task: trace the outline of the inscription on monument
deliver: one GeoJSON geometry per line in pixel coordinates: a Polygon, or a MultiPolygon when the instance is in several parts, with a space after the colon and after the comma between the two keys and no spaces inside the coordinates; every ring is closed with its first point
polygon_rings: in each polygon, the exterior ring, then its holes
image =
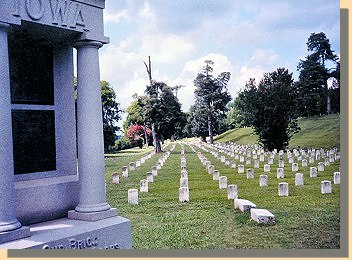
{"type": "Polygon", "coordinates": [[[67,243],[63,243],[54,245],[49,245],[47,244],[42,247],[42,249],[120,249],[120,247],[118,243],[112,244],[111,245],[99,246],[98,239],[97,237],[91,238],[92,237],[87,237],[83,239],[68,238],[67,243]]]}
{"type": "Polygon", "coordinates": [[[12,14],[17,17],[21,17],[23,13],[27,15],[30,19],[34,21],[38,21],[42,19],[47,16],[53,25],[57,25],[65,27],[75,28],[78,26],[85,27],[85,17],[84,12],[82,8],[83,4],[68,0],[14,0],[14,10],[12,14]]]}

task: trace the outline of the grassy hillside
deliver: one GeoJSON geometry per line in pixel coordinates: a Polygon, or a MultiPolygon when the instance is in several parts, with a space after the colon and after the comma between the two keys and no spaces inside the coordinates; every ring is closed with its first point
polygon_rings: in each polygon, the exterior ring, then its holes
{"type": "MultiPolygon", "coordinates": [[[[336,147],[340,148],[340,120],[339,115],[330,115],[321,117],[303,118],[298,120],[298,124],[301,128],[300,132],[295,134],[291,139],[289,146],[291,147],[295,147],[299,146],[304,147],[325,147],[329,148],[336,147]]],[[[227,142],[231,141],[240,144],[257,143],[257,136],[253,132],[253,128],[241,128],[239,129],[233,129],[226,132],[220,135],[215,137],[214,140],[218,142],[227,142]]]]}

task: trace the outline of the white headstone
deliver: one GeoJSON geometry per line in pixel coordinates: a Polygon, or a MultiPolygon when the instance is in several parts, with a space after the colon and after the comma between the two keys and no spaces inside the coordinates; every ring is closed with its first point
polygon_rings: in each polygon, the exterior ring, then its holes
{"type": "Polygon", "coordinates": [[[117,173],[113,173],[112,176],[112,183],[115,184],[119,184],[119,174],[117,173]]]}
{"type": "Polygon", "coordinates": [[[279,179],[280,178],[284,178],[284,168],[277,168],[277,178],[279,179]]]}
{"type": "Polygon", "coordinates": [[[259,168],[259,160],[254,160],[254,168],[259,168]]]}
{"type": "Polygon", "coordinates": [[[238,165],[238,173],[244,173],[244,165],[238,165]]]}
{"type": "Polygon", "coordinates": [[[278,167],[283,168],[284,166],[284,160],[280,159],[279,162],[278,167]]]}
{"type": "Polygon", "coordinates": [[[264,160],[264,154],[260,154],[260,160],[259,158],[260,162],[264,162],[265,158],[264,160]]]}
{"type": "Polygon", "coordinates": [[[302,173],[296,173],[295,176],[295,185],[298,186],[304,185],[304,178],[302,173]]]}
{"type": "Polygon", "coordinates": [[[257,223],[274,224],[275,222],[275,217],[272,213],[265,209],[250,208],[251,215],[251,219],[257,222],[257,223]]]}
{"type": "Polygon", "coordinates": [[[310,177],[317,177],[317,167],[310,167],[310,177]]]}
{"type": "Polygon", "coordinates": [[[140,192],[148,192],[148,181],[144,179],[145,180],[140,180],[140,192]]]}
{"type": "Polygon", "coordinates": [[[219,188],[222,189],[226,189],[227,187],[227,177],[225,176],[220,176],[219,179],[219,188]]]}
{"type": "Polygon", "coordinates": [[[136,167],[140,167],[141,165],[141,161],[140,160],[136,160],[136,167]]]}
{"type": "Polygon", "coordinates": [[[325,166],[330,166],[330,162],[329,158],[325,158],[324,163],[325,161],[324,165],[325,163],[325,166]]]}
{"type": "Polygon", "coordinates": [[[152,168],[152,172],[153,176],[157,176],[158,175],[158,171],[157,166],[153,166],[152,168]]]}
{"type": "Polygon", "coordinates": [[[323,162],[319,162],[318,165],[317,169],[319,170],[317,171],[324,171],[324,163],[323,162]]]}
{"type": "Polygon", "coordinates": [[[228,199],[237,199],[238,197],[238,189],[237,185],[236,185],[230,184],[232,185],[228,185],[227,190],[228,188],[228,199]]]}
{"type": "Polygon", "coordinates": [[[182,172],[181,170],[181,174],[180,178],[188,178],[188,172],[184,170],[182,172]]]}
{"type": "Polygon", "coordinates": [[[334,184],[340,184],[340,172],[334,172],[334,184]]]}
{"type": "Polygon", "coordinates": [[[290,163],[292,163],[290,164],[294,163],[294,157],[290,157],[288,158],[289,162],[290,163]]]}
{"type": "Polygon", "coordinates": [[[127,166],[123,166],[122,169],[122,177],[128,177],[128,167],[127,166]]]}
{"type": "Polygon", "coordinates": [[[136,189],[129,189],[128,192],[128,203],[133,205],[137,205],[138,203],[138,190],[136,189]]]}
{"type": "Polygon", "coordinates": [[[244,156],[240,156],[240,162],[244,162],[244,156]]]}
{"type": "Polygon", "coordinates": [[[251,163],[251,158],[249,157],[247,158],[246,159],[246,165],[250,165],[251,163]]]}
{"type": "Polygon", "coordinates": [[[146,177],[147,175],[147,181],[149,182],[153,182],[153,176],[152,172],[147,172],[146,177]]]}
{"type": "Polygon", "coordinates": [[[273,164],[274,161],[273,158],[268,158],[268,164],[273,164]]]}
{"type": "Polygon", "coordinates": [[[135,171],[135,163],[134,162],[130,162],[129,165],[129,167],[131,172],[134,171],[135,171]]]}
{"type": "Polygon", "coordinates": [[[214,170],[213,173],[213,180],[219,180],[219,174],[220,174],[218,170],[214,170]]]}
{"type": "Polygon", "coordinates": [[[256,206],[255,204],[248,200],[242,199],[234,199],[234,208],[237,209],[237,208],[242,212],[249,211],[251,208],[255,208],[256,206]]]}
{"type": "Polygon", "coordinates": [[[270,172],[270,164],[265,164],[264,167],[264,172],[270,172]]]}
{"type": "Polygon", "coordinates": [[[213,174],[214,168],[214,166],[213,165],[209,165],[208,169],[208,173],[211,174],[213,174]]]}
{"type": "Polygon", "coordinates": [[[298,172],[298,163],[292,163],[292,171],[296,172],[297,170],[298,172]]]}
{"type": "Polygon", "coordinates": [[[309,163],[312,164],[315,162],[314,157],[312,156],[310,156],[308,160],[309,163]]]}
{"type": "Polygon", "coordinates": [[[323,181],[321,181],[321,193],[323,194],[332,193],[331,181],[325,180],[323,181]]]}
{"type": "Polygon", "coordinates": [[[188,187],[188,178],[180,178],[180,187],[188,187]]]}
{"type": "Polygon", "coordinates": [[[179,190],[179,202],[188,202],[189,200],[189,188],[187,187],[180,187],[179,190]]]}
{"type": "Polygon", "coordinates": [[[308,163],[307,164],[307,159],[303,159],[302,162],[302,167],[307,167],[308,163]]]}
{"type": "Polygon", "coordinates": [[[284,182],[282,182],[278,184],[278,195],[281,196],[288,196],[289,194],[288,183],[284,182]]]}
{"type": "Polygon", "coordinates": [[[231,162],[231,167],[232,169],[236,168],[236,162],[231,162]]]}
{"type": "Polygon", "coordinates": [[[254,177],[254,170],[252,169],[247,169],[247,179],[253,179],[254,177]]]}
{"type": "Polygon", "coordinates": [[[259,181],[260,187],[267,186],[268,186],[268,175],[260,175],[259,181]]]}

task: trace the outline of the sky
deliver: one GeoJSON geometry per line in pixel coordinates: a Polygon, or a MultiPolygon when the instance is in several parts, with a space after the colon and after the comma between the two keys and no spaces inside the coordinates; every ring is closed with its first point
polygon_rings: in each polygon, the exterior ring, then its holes
{"type": "MultiPolygon", "coordinates": [[[[324,32],[336,54],[340,55],[340,2],[336,0],[252,0],[248,1],[232,0],[106,0],[106,7],[104,11],[104,25],[105,35],[110,37],[110,43],[100,48],[100,63],[101,79],[109,82],[114,88],[121,109],[125,109],[133,102],[132,94],[143,95],[149,79],[143,61],[148,62],[148,56],[151,56],[153,80],[162,81],[170,86],[183,85],[177,95],[183,111],[187,112],[194,101],[194,88],[193,81],[204,65],[204,61],[211,59],[214,63],[214,75],[216,76],[222,72],[231,72],[231,78],[227,88],[233,99],[250,78],[255,78],[257,82],[262,78],[263,74],[274,71],[280,67],[285,67],[293,74],[294,80],[298,79],[297,65],[300,59],[304,59],[308,54],[306,42],[311,33],[324,32]]],[[[117,124],[121,126],[126,115],[117,124]]]]}

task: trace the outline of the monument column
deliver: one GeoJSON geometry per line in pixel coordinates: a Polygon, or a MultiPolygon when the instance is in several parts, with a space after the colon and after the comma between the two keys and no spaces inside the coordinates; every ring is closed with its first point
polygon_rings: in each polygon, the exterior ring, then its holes
{"type": "Polygon", "coordinates": [[[24,229],[16,217],[15,195],[14,188],[14,171],[13,148],[12,129],[11,106],[10,82],[8,48],[8,31],[9,25],[0,22],[0,100],[0,233],[0,243],[9,240],[9,235],[7,234],[6,238],[2,236],[2,232],[16,231],[17,235],[14,233],[14,237],[10,239],[13,240],[22,237],[30,236],[29,228],[24,229]]]}
{"type": "Polygon", "coordinates": [[[77,128],[78,150],[78,171],[80,187],[79,194],[79,203],[74,211],[68,211],[68,217],[71,218],[92,221],[117,215],[117,210],[111,208],[106,201],[105,186],[104,161],[103,127],[101,94],[98,50],[103,44],[96,41],[80,41],[73,44],[77,51],[77,128]]]}

